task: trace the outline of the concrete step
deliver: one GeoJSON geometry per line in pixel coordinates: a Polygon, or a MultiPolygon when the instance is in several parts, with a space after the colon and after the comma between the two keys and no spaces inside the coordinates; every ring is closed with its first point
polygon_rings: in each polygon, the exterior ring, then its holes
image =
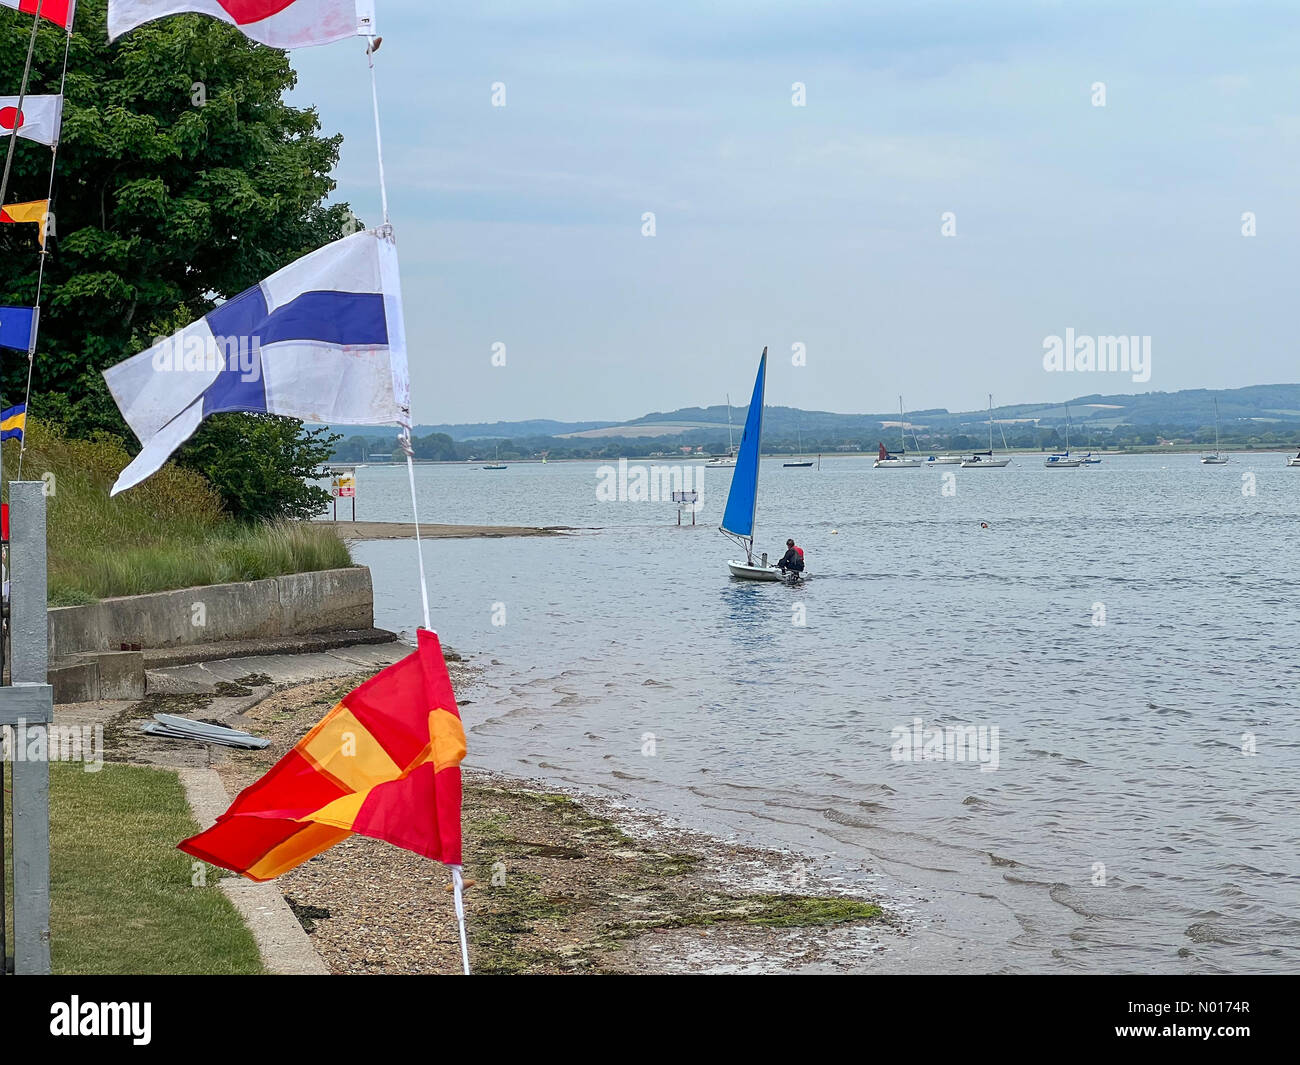
{"type": "Polygon", "coordinates": [[[281,653],[218,659],[149,669],[146,673],[146,687],[149,694],[184,695],[188,694],[237,695],[243,692],[264,696],[276,688],[318,680],[364,673],[375,673],[408,654],[411,649],[405,645],[390,641],[380,644],[355,644],[343,647],[290,654],[281,653]]]}
{"type": "Polygon", "coordinates": [[[302,635],[221,641],[163,648],[143,649],[144,669],[151,670],[206,661],[274,655],[296,655],[358,645],[391,643],[397,639],[396,634],[386,630],[368,628],[340,630],[302,635]]]}
{"type": "Polygon", "coordinates": [[[167,694],[216,693],[222,683],[238,685],[242,678],[257,674],[270,675],[274,684],[313,679],[312,668],[326,670],[318,676],[335,676],[383,668],[408,652],[391,631],[369,628],[315,634],[208,643],[134,651],[88,652],[60,657],[52,662],[49,674],[56,704],[141,699],[156,692],[167,694]]]}
{"type": "Polygon", "coordinates": [[[57,659],[48,671],[56,703],[89,702],[103,700],[126,700],[143,698],[145,694],[145,675],[142,652],[127,651],[86,653],[57,659]]]}

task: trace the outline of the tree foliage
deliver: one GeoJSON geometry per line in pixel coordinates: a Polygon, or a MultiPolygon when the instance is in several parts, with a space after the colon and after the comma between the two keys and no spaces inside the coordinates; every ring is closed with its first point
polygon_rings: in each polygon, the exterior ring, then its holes
{"type": "Polygon", "coordinates": [[[300,422],[272,415],[220,414],[208,418],[201,432],[189,441],[177,456],[180,464],[202,473],[220,494],[227,511],[237,519],[251,522],[287,519],[307,519],[319,513],[330,502],[330,492],[307,481],[319,476],[339,437],[322,428],[303,431],[300,422]]]}
{"type": "MultiPolygon", "coordinates": [[[[349,213],[346,203],[325,207],[342,138],[322,136],[316,110],[289,106],[282,97],[297,81],[286,54],[251,42],[234,28],[202,15],[170,17],[141,27],[110,45],[106,31],[106,0],[80,0],[71,45],[63,128],[52,202],[55,224],[46,270],[40,342],[34,366],[32,411],[83,435],[102,428],[130,438],[99,374],[103,369],[145,348],[292,261],[342,235],[349,213]]],[[[36,296],[38,249],[34,225],[0,225],[0,303],[30,305],[36,296]]],[[[0,7],[0,93],[18,94],[31,17],[0,7]]],[[[51,158],[47,146],[19,139],[8,202],[45,199],[51,158]]],[[[58,93],[65,36],[56,25],[40,26],[29,93],[58,93]]],[[[7,404],[25,388],[26,360],[11,351],[0,362],[0,384],[7,404]]],[[[250,438],[266,430],[248,428],[243,435],[250,438]]]]}

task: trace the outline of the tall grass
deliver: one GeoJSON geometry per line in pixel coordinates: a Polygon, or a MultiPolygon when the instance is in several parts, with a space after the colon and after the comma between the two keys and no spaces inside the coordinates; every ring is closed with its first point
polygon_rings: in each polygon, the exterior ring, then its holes
{"type": "MultiPolygon", "coordinates": [[[[237,523],[223,513],[219,497],[199,474],[169,465],[142,484],[115,498],[108,497],[111,485],[130,458],[118,439],[70,440],[51,427],[29,420],[23,480],[45,480],[48,486],[49,596],[50,605],[70,605],[111,597],[269,577],[352,565],[348,549],[334,531],[309,524],[249,525],[237,523]]],[[[5,443],[5,476],[16,476],[17,442],[5,443]]]]}

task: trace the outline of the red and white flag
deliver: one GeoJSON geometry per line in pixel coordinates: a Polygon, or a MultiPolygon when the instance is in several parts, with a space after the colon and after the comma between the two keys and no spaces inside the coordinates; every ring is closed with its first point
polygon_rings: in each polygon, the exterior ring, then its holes
{"type": "Polygon", "coordinates": [[[39,6],[41,16],[66,29],[71,27],[75,10],[75,0],[17,0],[0,0],[0,5],[31,15],[36,15],[39,6]]]}
{"type": "Polygon", "coordinates": [[[61,124],[63,97],[59,95],[30,95],[23,98],[21,113],[18,108],[19,98],[12,96],[0,96],[0,138],[8,136],[16,131],[19,136],[52,146],[58,141],[61,124]]]}
{"type": "Polygon", "coordinates": [[[245,35],[262,44],[284,49],[325,44],[355,36],[371,36],[374,32],[374,0],[108,0],[108,29],[110,41],[145,23],[166,16],[187,13],[206,14],[238,27],[245,35]]]}

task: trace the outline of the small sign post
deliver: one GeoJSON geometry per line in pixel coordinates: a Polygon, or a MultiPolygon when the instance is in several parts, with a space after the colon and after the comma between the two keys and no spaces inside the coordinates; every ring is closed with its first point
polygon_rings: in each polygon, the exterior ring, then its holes
{"type": "Polygon", "coordinates": [[[333,498],[334,520],[337,521],[337,499],[342,498],[350,498],[352,502],[352,521],[356,522],[356,480],[355,467],[336,467],[332,469],[331,494],[333,498]]]}
{"type": "Polygon", "coordinates": [[[692,518],[691,525],[695,526],[696,505],[698,504],[699,494],[697,490],[673,490],[672,495],[672,501],[678,504],[677,525],[682,526],[682,512],[685,507],[689,506],[692,518]]]}

